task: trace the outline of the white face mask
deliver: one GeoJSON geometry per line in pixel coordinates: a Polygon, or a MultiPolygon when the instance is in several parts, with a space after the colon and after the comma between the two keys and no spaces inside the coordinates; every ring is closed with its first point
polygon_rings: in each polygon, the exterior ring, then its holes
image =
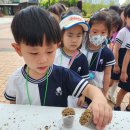
{"type": "Polygon", "coordinates": [[[89,35],[89,39],[92,44],[96,46],[98,46],[102,44],[106,39],[106,36],[98,35],[93,35],[95,36],[89,35]]]}

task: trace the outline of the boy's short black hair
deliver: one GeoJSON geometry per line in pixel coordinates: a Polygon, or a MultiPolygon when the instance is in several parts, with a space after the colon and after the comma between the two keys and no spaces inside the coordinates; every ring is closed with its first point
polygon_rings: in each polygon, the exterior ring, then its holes
{"type": "Polygon", "coordinates": [[[129,4],[125,7],[124,12],[124,16],[126,19],[126,17],[130,18],[130,4],[129,4]]]}
{"type": "Polygon", "coordinates": [[[93,13],[93,17],[92,15],[89,21],[90,28],[91,30],[92,25],[96,23],[105,23],[103,24],[107,27],[108,31],[108,37],[110,35],[111,31],[111,17],[108,12],[104,11],[100,11],[96,12],[94,15],[93,13]]]}
{"type": "Polygon", "coordinates": [[[45,37],[46,39],[46,43],[49,45],[53,43],[56,44],[61,41],[61,31],[58,23],[52,15],[47,11],[38,7],[34,6],[30,6],[22,10],[18,13],[15,16],[12,22],[11,26],[12,32],[16,42],[19,44],[22,42],[26,44],[26,45],[37,46],[42,46],[43,40],[45,37]]]}

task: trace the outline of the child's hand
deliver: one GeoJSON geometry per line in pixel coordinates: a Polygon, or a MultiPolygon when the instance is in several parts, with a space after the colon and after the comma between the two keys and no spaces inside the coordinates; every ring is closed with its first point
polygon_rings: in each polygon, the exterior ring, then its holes
{"type": "Polygon", "coordinates": [[[93,121],[96,126],[96,129],[98,130],[102,130],[104,129],[106,125],[110,123],[112,119],[112,109],[108,104],[106,100],[102,101],[104,100],[97,98],[99,99],[94,99],[88,108],[89,109],[92,111],[93,115],[93,121]]]}
{"type": "Polygon", "coordinates": [[[113,72],[117,74],[120,73],[120,69],[118,65],[114,65],[113,72]]]}
{"type": "Polygon", "coordinates": [[[80,96],[77,102],[77,105],[80,107],[82,107],[85,101],[85,96],[81,95],[83,96],[80,96]]]}
{"type": "Polygon", "coordinates": [[[123,82],[127,82],[128,76],[126,72],[122,72],[120,78],[121,81],[123,82]]]}

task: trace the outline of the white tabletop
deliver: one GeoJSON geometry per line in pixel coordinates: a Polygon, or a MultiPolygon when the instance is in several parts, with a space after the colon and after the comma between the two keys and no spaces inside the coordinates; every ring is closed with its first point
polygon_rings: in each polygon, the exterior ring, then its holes
{"type": "MultiPolygon", "coordinates": [[[[47,130],[67,130],[62,128],[62,123],[61,119],[62,119],[61,113],[64,108],[54,107],[33,106],[25,105],[18,105],[4,104],[0,104],[0,130],[45,130],[45,126],[47,126],[50,128],[47,130]]],[[[130,113],[128,112],[121,112],[113,111],[113,116],[112,123],[108,125],[105,129],[106,130],[130,130],[130,113]]],[[[77,109],[77,108],[75,109],[76,115],[73,128],[69,129],[68,130],[90,130],[90,128],[88,128],[84,127],[79,124],[79,118],[84,109],[77,109]]]]}

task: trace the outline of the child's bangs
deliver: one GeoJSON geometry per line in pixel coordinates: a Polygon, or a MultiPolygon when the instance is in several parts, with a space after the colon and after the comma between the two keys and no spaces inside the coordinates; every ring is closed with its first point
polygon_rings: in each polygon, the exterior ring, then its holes
{"type": "Polygon", "coordinates": [[[61,33],[60,28],[58,23],[52,15],[50,15],[50,13],[45,10],[39,9],[41,8],[33,7],[29,7],[24,10],[23,10],[18,14],[14,18],[11,26],[14,37],[17,43],[20,44],[22,42],[28,45],[35,46],[42,46],[44,38],[45,35],[46,37],[46,43],[49,44],[53,43],[55,44],[60,42],[61,38],[61,33]]]}

